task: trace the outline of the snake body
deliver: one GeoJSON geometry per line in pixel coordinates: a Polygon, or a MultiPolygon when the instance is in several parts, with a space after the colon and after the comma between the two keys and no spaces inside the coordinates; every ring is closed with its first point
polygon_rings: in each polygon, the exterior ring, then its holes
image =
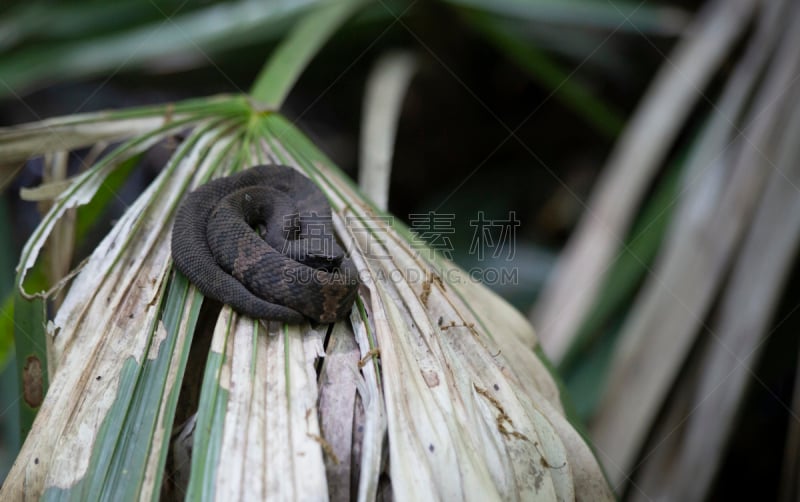
{"type": "Polygon", "coordinates": [[[172,253],[174,264],[204,295],[215,299],[250,317],[295,323],[310,319],[316,322],[332,322],[350,313],[358,287],[357,271],[335,239],[331,219],[331,209],[324,194],[312,181],[291,167],[278,165],[253,167],[231,176],[214,180],[188,194],[178,208],[172,234],[172,253]]]}

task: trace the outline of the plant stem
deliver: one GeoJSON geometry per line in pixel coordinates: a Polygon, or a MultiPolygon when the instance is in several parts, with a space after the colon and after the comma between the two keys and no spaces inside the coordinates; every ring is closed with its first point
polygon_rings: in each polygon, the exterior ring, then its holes
{"type": "Polygon", "coordinates": [[[302,18],[275,50],[259,74],[251,90],[251,96],[267,108],[276,109],[280,107],[302,72],[310,61],[333,34],[356,9],[364,4],[364,0],[336,0],[338,1],[323,4],[302,18]]]}

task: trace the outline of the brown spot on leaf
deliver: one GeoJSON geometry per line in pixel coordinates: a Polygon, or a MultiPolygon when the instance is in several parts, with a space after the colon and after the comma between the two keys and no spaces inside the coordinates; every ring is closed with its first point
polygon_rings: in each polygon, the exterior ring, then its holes
{"type": "Polygon", "coordinates": [[[42,403],[44,391],[43,386],[43,370],[41,361],[36,356],[29,356],[23,369],[23,397],[27,405],[33,408],[38,408],[42,403]]]}
{"type": "Polygon", "coordinates": [[[506,412],[498,399],[491,395],[488,390],[481,388],[474,384],[473,387],[478,394],[482,396],[497,410],[496,421],[497,430],[505,437],[508,439],[512,438],[526,441],[530,440],[522,433],[512,429],[515,427],[512,420],[506,412]]]}
{"type": "Polygon", "coordinates": [[[436,283],[443,292],[446,291],[445,285],[442,279],[439,275],[435,274],[432,274],[432,281],[436,283]]]}
{"type": "Polygon", "coordinates": [[[440,290],[445,291],[444,283],[440,276],[427,271],[425,280],[422,285],[422,291],[420,295],[420,299],[423,305],[427,307],[427,303],[431,292],[431,288],[434,284],[438,286],[440,290]]]}
{"type": "Polygon", "coordinates": [[[422,370],[421,372],[424,379],[426,383],[429,388],[433,388],[438,386],[440,382],[439,377],[437,372],[429,370],[422,370]]]}
{"type": "Polygon", "coordinates": [[[422,291],[420,295],[420,299],[422,304],[426,307],[431,290],[431,283],[430,276],[428,276],[422,286],[422,291]]]}

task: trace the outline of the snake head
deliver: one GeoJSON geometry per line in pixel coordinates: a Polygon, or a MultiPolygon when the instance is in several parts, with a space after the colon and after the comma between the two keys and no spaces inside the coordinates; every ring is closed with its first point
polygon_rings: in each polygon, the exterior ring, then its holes
{"type": "Polygon", "coordinates": [[[299,260],[296,260],[306,265],[314,268],[323,270],[327,272],[331,272],[340,266],[343,257],[342,255],[334,256],[327,254],[307,254],[299,260]]]}
{"type": "Polygon", "coordinates": [[[334,235],[330,214],[320,214],[314,211],[302,214],[295,213],[284,216],[284,222],[280,232],[280,236],[271,235],[266,238],[267,242],[287,256],[300,263],[313,268],[331,272],[341,265],[345,253],[338,243],[334,235]],[[281,247],[276,247],[276,241],[280,241],[281,247]]]}
{"type": "Polygon", "coordinates": [[[343,252],[332,236],[324,239],[319,237],[311,238],[303,238],[285,241],[285,245],[281,251],[290,258],[307,266],[325,271],[330,272],[339,267],[342,262],[344,256],[343,252]]]}

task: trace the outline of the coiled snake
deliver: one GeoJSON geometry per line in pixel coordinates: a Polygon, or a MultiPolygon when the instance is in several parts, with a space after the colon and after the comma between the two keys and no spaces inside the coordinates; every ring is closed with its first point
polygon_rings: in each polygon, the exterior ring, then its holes
{"type": "Polygon", "coordinates": [[[188,194],[178,208],[172,233],[171,247],[174,264],[205,296],[213,298],[248,316],[298,324],[307,318],[317,322],[332,322],[350,313],[358,288],[357,269],[334,238],[330,206],[324,194],[312,181],[290,166],[263,165],[254,167],[228,177],[216,179],[188,194]]]}

